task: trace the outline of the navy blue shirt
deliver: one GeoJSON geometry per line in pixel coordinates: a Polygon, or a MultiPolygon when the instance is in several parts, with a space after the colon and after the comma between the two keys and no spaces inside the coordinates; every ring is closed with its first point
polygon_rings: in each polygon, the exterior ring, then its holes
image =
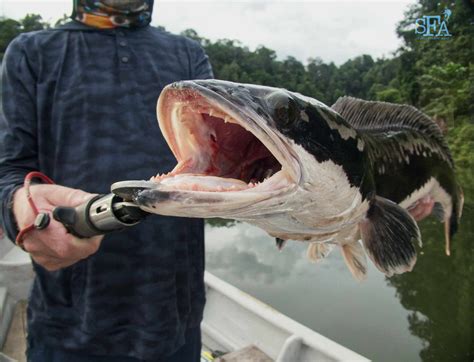
{"type": "MultiPolygon", "coordinates": [[[[164,32],[150,26],[136,29],[97,30],[75,21],[58,28],[23,34],[11,43],[5,55],[2,67],[2,94],[3,112],[0,118],[0,218],[8,236],[13,240],[17,231],[11,213],[12,194],[29,171],[38,170],[48,175],[58,184],[95,193],[108,193],[113,182],[124,180],[147,179],[155,174],[169,171],[177,164],[158,127],[156,117],[156,103],[163,86],[178,80],[213,77],[209,61],[199,44],[189,39],[164,32]]],[[[202,220],[153,216],[131,229],[106,235],[97,254],[70,267],[52,273],[33,263],[36,276],[30,297],[28,311],[28,328],[32,339],[49,345],[98,355],[127,356],[150,360],[172,353],[183,344],[185,330],[200,324],[205,301],[204,284],[204,241],[202,220]]]]}

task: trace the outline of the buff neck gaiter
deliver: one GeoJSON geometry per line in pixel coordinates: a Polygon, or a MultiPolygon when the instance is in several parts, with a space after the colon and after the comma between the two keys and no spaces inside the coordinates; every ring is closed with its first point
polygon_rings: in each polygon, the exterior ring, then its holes
{"type": "Polygon", "coordinates": [[[74,6],[71,18],[93,27],[104,29],[109,29],[119,27],[142,27],[146,26],[150,23],[154,0],[74,0],[74,6]]]}

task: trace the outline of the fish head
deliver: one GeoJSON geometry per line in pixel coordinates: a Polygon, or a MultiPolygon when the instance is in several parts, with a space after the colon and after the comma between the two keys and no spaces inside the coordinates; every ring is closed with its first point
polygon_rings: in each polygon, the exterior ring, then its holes
{"type": "MultiPolygon", "coordinates": [[[[170,173],[152,178],[157,187],[140,192],[135,201],[146,211],[166,215],[209,218],[218,217],[249,221],[274,218],[274,223],[285,223],[299,212],[305,214],[304,218],[312,217],[305,208],[305,204],[317,204],[317,193],[311,185],[324,184],[326,188],[332,188],[332,194],[336,194],[334,182],[328,182],[327,167],[321,167],[323,160],[317,158],[328,150],[309,139],[311,135],[306,133],[309,123],[313,134],[322,134],[332,130],[315,109],[323,109],[333,117],[335,113],[322,103],[284,89],[214,80],[195,80],[174,83],[164,88],[158,101],[157,112],[159,126],[166,141],[177,160],[177,165],[170,173]],[[313,146],[312,152],[301,146],[305,139],[313,146]],[[317,113],[319,121],[309,120],[311,111],[317,113]]],[[[301,230],[301,225],[286,228],[282,226],[274,235],[285,235],[294,229],[301,230]]],[[[327,200],[330,208],[331,200],[327,200]]]]}
{"type": "Polygon", "coordinates": [[[170,173],[154,177],[157,187],[140,195],[138,202],[147,211],[173,215],[200,217],[248,217],[257,202],[259,208],[269,200],[291,194],[299,184],[301,175],[298,159],[287,139],[278,131],[278,127],[286,127],[294,121],[296,109],[290,94],[278,89],[211,80],[176,82],[166,87],[160,96],[157,107],[157,113],[160,129],[177,161],[177,165],[170,173]]]}

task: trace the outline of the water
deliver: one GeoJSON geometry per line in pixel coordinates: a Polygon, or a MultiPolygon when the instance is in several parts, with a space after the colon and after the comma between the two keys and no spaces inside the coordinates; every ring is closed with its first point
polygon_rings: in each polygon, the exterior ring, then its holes
{"type": "MultiPolygon", "coordinates": [[[[310,263],[305,256],[306,246],[296,242],[289,243],[281,253],[276,249],[274,241],[261,230],[247,224],[228,223],[220,226],[207,224],[206,228],[207,268],[212,273],[265,302],[287,315],[323,335],[375,361],[472,361],[474,357],[474,205],[471,198],[466,197],[466,205],[460,229],[452,244],[451,257],[444,255],[443,225],[431,217],[420,223],[424,245],[419,251],[417,264],[412,272],[388,278],[381,274],[370,262],[368,279],[361,283],[355,281],[346,267],[340,254],[336,249],[324,260],[317,264],[310,263]]],[[[467,196],[474,194],[465,189],[467,196]]]]}

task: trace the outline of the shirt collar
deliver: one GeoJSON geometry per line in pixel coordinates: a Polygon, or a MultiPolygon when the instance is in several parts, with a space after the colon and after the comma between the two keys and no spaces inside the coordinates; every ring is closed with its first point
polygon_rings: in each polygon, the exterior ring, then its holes
{"type": "Polygon", "coordinates": [[[99,32],[106,32],[113,33],[116,31],[135,31],[148,28],[150,25],[143,27],[131,28],[119,27],[112,29],[102,29],[90,26],[76,20],[72,20],[65,23],[57,26],[53,29],[62,30],[82,31],[99,32]]]}

